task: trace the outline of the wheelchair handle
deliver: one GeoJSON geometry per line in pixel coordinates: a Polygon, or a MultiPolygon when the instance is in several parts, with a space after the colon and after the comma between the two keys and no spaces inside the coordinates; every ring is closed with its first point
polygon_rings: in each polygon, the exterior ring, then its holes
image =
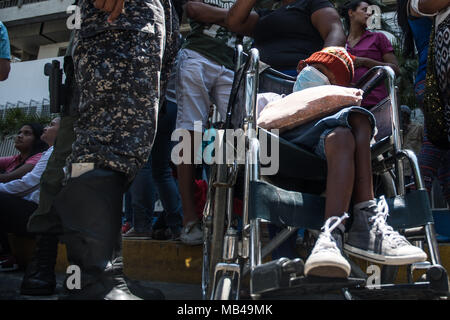
{"type": "Polygon", "coordinates": [[[284,80],[294,81],[294,82],[296,81],[296,77],[290,76],[283,73],[277,70],[270,67],[263,71],[263,73],[267,73],[271,75],[275,76],[284,80]]]}
{"type": "Polygon", "coordinates": [[[365,98],[371,90],[380,84],[380,82],[387,78],[388,84],[389,98],[391,102],[392,133],[393,144],[396,157],[396,165],[399,175],[397,178],[397,183],[398,193],[401,195],[405,194],[403,167],[403,162],[397,155],[402,151],[402,144],[400,134],[399,110],[397,100],[395,81],[395,72],[390,66],[377,66],[372,68],[360,79],[356,85],[357,88],[364,90],[363,98],[365,98]]]}
{"type": "Polygon", "coordinates": [[[244,102],[246,113],[253,128],[249,128],[255,130],[257,129],[256,122],[256,100],[258,87],[259,73],[259,51],[253,47],[250,52],[250,59],[248,62],[248,69],[245,70],[245,84],[246,92],[250,92],[252,95],[245,95],[244,102]]]}
{"type": "Polygon", "coordinates": [[[381,84],[381,82],[385,80],[388,77],[389,71],[380,66],[379,66],[371,68],[366,74],[365,72],[364,76],[355,84],[355,87],[360,89],[364,91],[363,95],[363,99],[375,88],[381,84]]]}
{"type": "Polygon", "coordinates": [[[238,44],[236,47],[235,54],[235,72],[239,72],[238,71],[242,64],[244,56],[246,55],[244,52],[244,50],[242,44],[238,44]]]}
{"type": "MultiPolygon", "coordinates": [[[[294,81],[295,82],[296,81],[296,77],[285,74],[269,66],[269,67],[265,69],[260,73],[267,73],[271,75],[275,76],[284,80],[294,81]]],[[[249,57],[249,54],[248,54],[242,50],[242,45],[237,45],[236,48],[237,53],[237,57],[241,59],[241,60],[236,59],[237,63],[238,66],[242,64],[243,60],[247,61],[249,57]]]]}
{"type": "Polygon", "coordinates": [[[383,69],[386,74],[388,78],[389,88],[389,95],[391,103],[392,127],[393,139],[394,151],[396,155],[396,164],[397,170],[399,174],[397,178],[397,184],[398,192],[401,196],[405,194],[405,187],[403,169],[403,162],[401,158],[397,156],[402,149],[402,144],[400,135],[400,131],[399,108],[397,98],[395,83],[395,74],[394,70],[390,67],[386,66],[374,67],[383,69]]]}

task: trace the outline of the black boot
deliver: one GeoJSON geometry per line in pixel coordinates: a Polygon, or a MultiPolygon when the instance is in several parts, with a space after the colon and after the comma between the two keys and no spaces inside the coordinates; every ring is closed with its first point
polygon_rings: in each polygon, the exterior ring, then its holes
{"type": "MultiPolygon", "coordinates": [[[[106,272],[111,273],[114,279],[115,283],[115,288],[128,293],[139,297],[145,300],[165,300],[165,296],[159,289],[147,287],[140,285],[139,281],[135,281],[131,280],[124,275],[123,270],[122,242],[122,236],[120,233],[117,238],[118,239],[114,253],[114,258],[111,265],[108,266],[106,272]]],[[[116,290],[112,291],[114,292],[110,292],[110,297],[117,294],[116,290]]]]}
{"type": "Polygon", "coordinates": [[[58,238],[56,235],[48,234],[37,235],[36,243],[36,247],[30,263],[27,267],[21,286],[20,293],[23,295],[50,295],[54,294],[56,286],[55,266],[56,262],[57,252],[58,238]]]}
{"type": "MultiPolygon", "coordinates": [[[[127,291],[108,269],[112,265],[114,249],[116,248],[117,238],[121,228],[121,218],[122,198],[125,191],[126,178],[122,173],[101,169],[96,169],[83,174],[79,177],[70,179],[67,185],[63,188],[54,202],[54,206],[60,217],[65,230],[64,236],[60,239],[66,244],[69,263],[78,266],[81,272],[81,287],[67,290],[67,294],[62,298],[69,299],[108,299],[131,300],[140,299],[127,291]]],[[[65,283],[65,288],[72,288],[65,283]]]]}

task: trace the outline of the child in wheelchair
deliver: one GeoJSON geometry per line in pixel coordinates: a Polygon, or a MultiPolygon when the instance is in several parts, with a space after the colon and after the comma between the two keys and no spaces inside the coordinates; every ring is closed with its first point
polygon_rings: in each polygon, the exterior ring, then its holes
{"type": "MultiPolygon", "coordinates": [[[[378,201],[375,197],[372,176],[370,143],[375,131],[375,118],[371,112],[361,107],[353,106],[344,108],[339,111],[282,133],[280,137],[309,150],[327,161],[325,223],[312,251],[305,264],[305,275],[335,278],[347,278],[350,274],[351,268],[349,263],[342,253],[343,249],[349,254],[377,263],[391,265],[402,265],[425,261],[427,257],[425,252],[419,248],[410,244],[406,239],[387,224],[388,206],[384,198],[378,201]],[[345,221],[351,212],[353,221],[348,230],[347,238],[344,244],[345,221]]],[[[349,86],[354,72],[353,58],[343,47],[328,47],[311,55],[308,59],[300,61],[295,89],[301,91],[310,87],[326,85],[349,86]]],[[[271,95],[272,103],[283,105],[284,97],[271,95]]]]}

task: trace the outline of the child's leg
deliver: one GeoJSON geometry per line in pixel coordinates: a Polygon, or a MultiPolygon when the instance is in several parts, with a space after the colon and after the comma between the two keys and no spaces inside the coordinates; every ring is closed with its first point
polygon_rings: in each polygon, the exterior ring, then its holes
{"type": "Polygon", "coordinates": [[[193,163],[194,153],[193,137],[194,135],[193,131],[189,131],[191,136],[191,159],[190,163],[182,163],[177,166],[177,173],[179,186],[179,190],[181,195],[182,204],[184,216],[183,217],[183,225],[186,225],[188,222],[195,221],[198,219],[195,209],[195,195],[194,197],[195,189],[195,167],[193,163]]]}
{"type": "Polygon", "coordinates": [[[354,203],[358,203],[374,199],[373,182],[372,173],[371,158],[370,143],[372,128],[368,118],[366,115],[359,113],[352,113],[349,118],[349,122],[352,128],[352,132],[355,140],[355,176],[353,192],[353,199],[354,203]]]}
{"type": "Polygon", "coordinates": [[[420,248],[413,246],[402,236],[387,224],[386,220],[388,212],[387,203],[384,201],[377,202],[374,198],[372,173],[370,148],[371,128],[368,118],[361,114],[354,113],[350,116],[349,121],[352,127],[352,131],[355,138],[355,181],[353,194],[353,198],[355,205],[353,209],[353,222],[349,232],[345,246],[348,253],[374,262],[391,265],[403,265],[422,261],[426,260],[426,254],[420,248]]]}
{"type": "Polygon", "coordinates": [[[326,199],[325,220],[332,216],[339,216],[348,211],[353,189],[355,174],[355,140],[351,131],[347,128],[339,127],[327,136],[325,140],[325,152],[327,160],[328,171],[327,176],[326,199]]]}
{"type": "Polygon", "coordinates": [[[372,130],[369,120],[365,115],[354,113],[349,118],[351,129],[343,127],[338,127],[325,138],[325,153],[328,167],[327,180],[325,215],[326,223],[312,251],[305,264],[305,275],[311,275],[341,278],[349,277],[350,271],[350,265],[341,254],[344,228],[341,223],[344,218],[343,214],[349,211],[349,206],[356,187],[361,189],[356,194],[356,199],[363,201],[373,199],[372,182],[369,144],[372,130]]]}
{"type": "Polygon", "coordinates": [[[355,172],[354,160],[355,156],[355,139],[350,129],[342,127],[338,127],[328,134],[325,140],[325,153],[328,167],[327,176],[326,202],[325,211],[325,224],[319,237],[310,255],[305,263],[305,275],[336,278],[348,278],[351,269],[349,264],[341,253],[343,245],[343,234],[344,228],[341,223],[344,218],[338,218],[348,211],[353,189],[355,172]]]}

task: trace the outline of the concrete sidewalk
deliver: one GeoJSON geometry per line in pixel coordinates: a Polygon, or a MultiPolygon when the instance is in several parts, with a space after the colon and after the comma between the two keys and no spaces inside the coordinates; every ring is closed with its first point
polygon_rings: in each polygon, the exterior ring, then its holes
{"type": "MultiPolygon", "coordinates": [[[[192,284],[201,285],[202,265],[202,246],[192,246],[186,245],[179,241],[164,241],[152,240],[124,239],[123,244],[124,272],[129,278],[138,280],[192,284]]],[[[31,258],[35,244],[34,240],[16,236],[11,234],[9,238],[12,251],[18,262],[19,266],[24,268],[31,258]]],[[[57,261],[55,269],[62,274],[66,272],[68,264],[66,248],[64,244],[58,244],[58,251],[57,261]]]]}
{"type": "MultiPolygon", "coordinates": [[[[145,288],[155,288],[161,290],[167,300],[202,300],[201,289],[201,285],[193,284],[186,284],[162,282],[144,281],[138,281],[138,283],[145,291],[145,288]]],[[[57,300],[58,296],[57,294],[50,296],[26,296],[20,295],[20,287],[24,272],[22,271],[15,271],[11,272],[0,272],[0,300],[57,300]]],[[[64,274],[58,272],[57,277],[57,285],[56,292],[58,293],[62,291],[62,284],[64,280],[64,274]]]]}

